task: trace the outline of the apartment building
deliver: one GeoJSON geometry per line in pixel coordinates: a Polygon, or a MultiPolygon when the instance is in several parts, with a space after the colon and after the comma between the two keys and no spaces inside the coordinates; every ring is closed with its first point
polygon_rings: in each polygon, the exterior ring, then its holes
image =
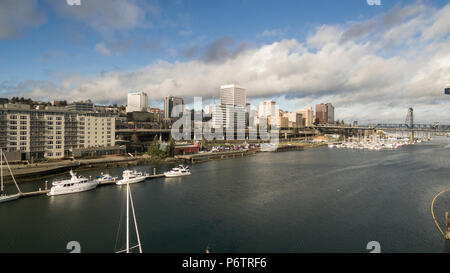
{"type": "Polygon", "coordinates": [[[40,107],[32,108],[28,105],[16,104],[5,104],[0,106],[0,147],[6,152],[15,154],[14,158],[20,158],[20,160],[29,160],[46,158],[51,159],[56,159],[71,155],[75,149],[80,149],[96,147],[110,147],[115,146],[115,119],[111,116],[89,112],[70,111],[62,107],[54,107],[48,106],[44,108],[40,107]]]}

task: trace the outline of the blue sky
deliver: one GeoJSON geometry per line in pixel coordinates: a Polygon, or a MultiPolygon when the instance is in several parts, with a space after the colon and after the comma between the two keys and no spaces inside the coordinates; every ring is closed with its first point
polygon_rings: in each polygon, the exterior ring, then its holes
{"type": "MultiPolygon", "coordinates": [[[[337,107],[337,113],[344,119],[378,119],[381,105],[368,105],[376,113],[362,117],[354,114],[367,106],[367,93],[377,89],[385,104],[398,102],[394,115],[403,118],[407,104],[417,105],[427,119],[432,120],[435,114],[449,106],[439,100],[437,93],[426,94],[437,86],[419,82],[414,86],[405,86],[408,78],[420,80],[420,72],[400,72],[402,67],[426,67],[425,59],[447,58],[444,47],[448,45],[448,31],[445,27],[448,1],[383,1],[381,6],[369,6],[365,0],[271,1],[252,0],[228,1],[205,1],[81,0],[81,6],[68,6],[65,0],[39,0],[21,1],[5,0],[0,2],[0,96],[9,97],[18,95],[38,99],[66,99],[71,100],[91,98],[98,103],[124,103],[127,91],[140,89],[149,93],[150,105],[162,107],[161,100],[165,95],[217,97],[219,85],[234,81],[248,88],[249,100],[255,104],[264,99],[276,99],[281,108],[293,111],[320,102],[332,101],[337,107]],[[387,79],[385,85],[361,75],[354,77],[360,71],[369,67],[378,69],[374,74],[380,74],[383,66],[399,68],[382,77],[387,79]],[[411,96],[401,100],[397,94],[409,88],[411,96]],[[277,65],[277,71],[269,66],[266,58],[277,65]],[[351,75],[342,75],[346,71],[356,71],[351,75]],[[395,82],[394,78],[407,79],[403,82],[395,82]],[[356,61],[357,66],[351,62],[353,55],[356,61]],[[342,52],[343,59],[335,58],[342,52]],[[436,110],[429,111],[433,104],[436,110]],[[414,39],[420,39],[418,46],[414,39]],[[268,84],[262,81],[272,79],[268,84]]],[[[445,73],[449,67],[444,64],[438,77],[435,71],[421,71],[436,76],[439,83],[450,80],[445,73]]],[[[389,110],[385,117],[392,117],[394,110],[389,110]]]]}

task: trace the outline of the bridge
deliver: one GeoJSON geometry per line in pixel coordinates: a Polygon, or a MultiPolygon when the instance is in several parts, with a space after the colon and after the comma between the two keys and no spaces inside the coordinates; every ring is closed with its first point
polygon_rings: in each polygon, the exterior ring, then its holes
{"type": "MultiPolygon", "coordinates": [[[[377,124],[373,124],[354,126],[341,126],[330,124],[316,125],[312,127],[318,130],[328,129],[333,130],[331,129],[338,130],[378,130],[393,131],[391,130],[398,131],[409,131],[411,127],[409,127],[404,124],[384,124],[381,123],[377,124]]],[[[450,132],[450,125],[444,125],[422,124],[414,124],[413,129],[415,131],[420,131],[436,133],[445,133],[450,132]]]]}

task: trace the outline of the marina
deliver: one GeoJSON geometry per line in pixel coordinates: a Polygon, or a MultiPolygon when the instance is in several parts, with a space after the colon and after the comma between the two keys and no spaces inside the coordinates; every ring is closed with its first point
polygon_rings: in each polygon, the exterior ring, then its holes
{"type": "MultiPolygon", "coordinates": [[[[166,178],[160,175],[178,165],[171,164],[153,164],[136,166],[136,171],[154,173],[161,176],[150,183],[138,183],[131,185],[143,252],[204,252],[206,245],[214,252],[244,252],[261,251],[284,252],[319,252],[324,249],[333,252],[366,252],[366,243],[375,240],[380,242],[384,252],[446,252],[445,243],[430,215],[430,203],[436,193],[448,188],[448,154],[450,145],[446,136],[432,140],[394,150],[381,150],[375,153],[368,150],[330,149],[326,146],[282,153],[260,153],[250,157],[238,157],[232,160],[212,161],[190,166],[192,174],[184,177],[166,178]]],[[[50,198],[43,194],[0,205],[0,214],[9,216],[10,221],[0,228],[0,234],[21,234],[21,238],[1,236],[5,252],[65,252],[66,242],[75,239],[82,244],[84,252],[112,252],[119,248],[114,248],[119,213],[122,209],[126,188],[114,186],[110,187],[99,186],[95,190],[50,198]],[[54,233],[51,243],[44,237],[32,234],[54,233]],[[82,231],[89,228],[89,233],[82,231]]],[[[449,195],[441,195],[434,204],[434,213],[439,224],[445,228],[444,217],[450,205],[449,195]]],[[[102,172],[114,177],[122,174],[124,167],[78,170],[79,175],[95,178],[102,172]]],[[[23,193],[39,187],[45,190],[45,180],[20,184],[23,193]]],[[[54,178],[64,180],[66,174],[54,178]]],[[[11,191],[14,186],[9,184],[6,190],[11,191]]]]}

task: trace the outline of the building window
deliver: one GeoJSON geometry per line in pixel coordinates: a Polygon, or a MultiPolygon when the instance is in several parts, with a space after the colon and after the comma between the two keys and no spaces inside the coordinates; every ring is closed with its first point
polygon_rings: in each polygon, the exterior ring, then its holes
{"type": "Polygon", "coordinates": [[[12,115],[11,114],[10,119],[17,119],[17,116],[16,115],[12,115]]]}

